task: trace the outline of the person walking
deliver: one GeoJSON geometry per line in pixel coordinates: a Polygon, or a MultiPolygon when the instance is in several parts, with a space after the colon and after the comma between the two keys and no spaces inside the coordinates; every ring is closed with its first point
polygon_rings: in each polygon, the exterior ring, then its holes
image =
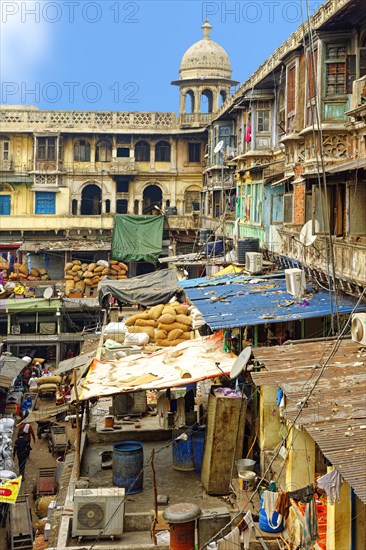
{"type": "Polygon", "coordinates": [[[30,443],[25,437],[23,433],[20,433],[14,445],[13,458],[17,455],[19,468],[19,473],[22,477],[22,481],[26,480],[25,479],[25,468],[27,460],[29,457],[31,448],[30,443]]]}
{"type": "Polygon", "coordinates": [[[35,443],[35,434],[33,428],[31,424],[24,421],[22,421],[18,426],[18,436],[22,433],[24,437],[30,444],[32,438],[34,443],[35,443]]]}

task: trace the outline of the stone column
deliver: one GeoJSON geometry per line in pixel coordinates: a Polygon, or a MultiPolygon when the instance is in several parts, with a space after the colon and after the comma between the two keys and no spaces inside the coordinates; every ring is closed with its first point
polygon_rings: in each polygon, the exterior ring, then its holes
{"type": "Polygon", "coordinates": [[[83,199],[79,198],[77,200],[77,215],[80,216],[81,214],[81,208],[82,200],[83,199]]]}
{"type": "Polygon", "coordinates": [[[155,143],[150,145],[150,172],[155,172],[155,143]]]}
{"type": "Polygon", "coordinates": [[[176,139],[171,138],[170,140],[171,150],[170,172],[175,172],[177,169],[177,145],[176,139]]]}

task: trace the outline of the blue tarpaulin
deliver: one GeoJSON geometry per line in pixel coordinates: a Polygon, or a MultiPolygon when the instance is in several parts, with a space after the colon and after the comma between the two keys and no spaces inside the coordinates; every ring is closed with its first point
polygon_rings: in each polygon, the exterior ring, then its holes
{"type": "MultiPolygon", "coordinates": [[[[320,289],[315,292],[312,286],[308,284],[306,296],[298,300],[286,292],[285,280],[271,277],[256,278],[241,276],[236,274],[213,278],[202,278],[183,281],[177,283],[182,287],[190,301],[200,310],[206,322],[212,330],[245,326],[253,326],[268,323],[274,323],[321,317],[329,315],[336,310],[334,296],[332,306],[328,291],[320,289]]],[[[340,314],[347,314],[352,312],[358,300],[349,296],[338,295],[338,310],[340,314]]],[[[357,311],[364,311],[366,307],[364,304],[358,307],[357,311]]]]}

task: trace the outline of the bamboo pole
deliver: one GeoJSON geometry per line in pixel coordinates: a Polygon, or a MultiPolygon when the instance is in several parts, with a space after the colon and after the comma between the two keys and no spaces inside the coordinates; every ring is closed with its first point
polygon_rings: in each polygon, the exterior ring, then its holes
{"type": "Polygon", "coordinates": [[[81,435],[81,429],[79,415],[79,399],[77,387],[77,382],[76,369],[74,369],[73,374],[74,389],[76,401],[76,439],[75,443],[76,463],[76,471],[75,475],[77,480],[80,478],[80,457],[81,435]]]}

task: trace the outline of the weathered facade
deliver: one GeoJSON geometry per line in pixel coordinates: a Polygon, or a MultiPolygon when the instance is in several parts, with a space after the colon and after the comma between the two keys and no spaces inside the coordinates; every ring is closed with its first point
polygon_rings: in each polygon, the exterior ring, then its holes
{"type": "Polygon", "coordinates": [[[286,267],[301,265],[312,275],[325,283],[333,273],[343,291],[357,292],[366,283],[366,163],[365,144],[366,58],[366,17],[362,1],[337,0],[327,2],[276,50],[224,105],[209,127],[208,161],[204,181],[204,224],[229,238],[258,237],[265,252],[286,267]],[[224,142],[221,152],[213,153],[220,140],[224,142]]]}
{"type": "Polygon", "coordinates": [[[178,243],[193,242],[197,235],[203,162],[207,138],[205,127],[219,107],[219,101],[229,97],[232,84],[230,62],[224,50],[209,37],[210,26],[208,22],[203,25],[204,37],[188,49],[182,60],[179,80],[174,82],[180,89],[180,113],[129,112],[43,111],[31,106],[3,106],[1,110],[0,190],[1,242],[17,241],[24,252],[53,250],[52,242],[62,241],[62,249],[67,250],[94,249],[109,250],[114,215],[120,213],[152,215],[164,210],[168,217],[170,237],[178,243]],[[206,78],[202,86],[202,74],[206,78]]]}

